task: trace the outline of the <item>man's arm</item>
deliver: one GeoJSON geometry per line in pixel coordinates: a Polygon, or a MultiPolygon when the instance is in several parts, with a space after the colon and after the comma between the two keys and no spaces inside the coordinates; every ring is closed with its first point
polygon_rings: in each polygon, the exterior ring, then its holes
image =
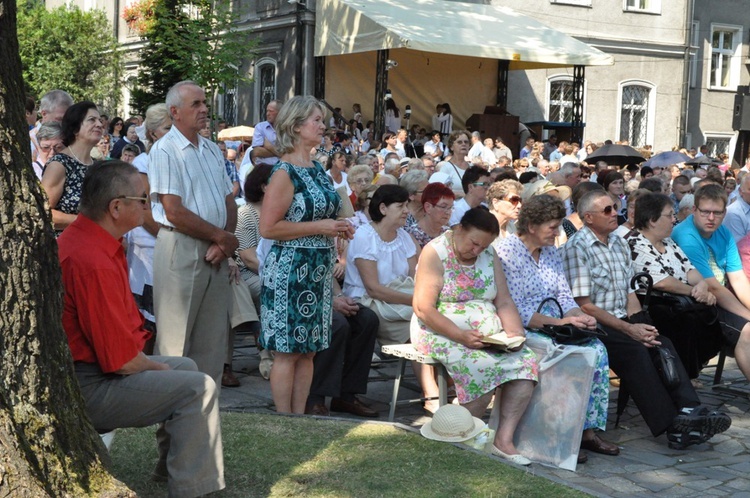
{"type": "Polygon", "coordinates": [[[717,305],[728,311],[744,318],[750,321],[750,284],[744,272],[740,271],[727,273],[727,277],[732,286],[734,293],[719,283],[715,277],[705,279],[710,291],[716,296],[717,305]]]}
{"type": "MultiPolygon", "coordinates": [[[[654,326],[645,324],[632,324],[616,317],[599,307],[593,304],[588,296],[584,296],[575,298],[581,309],[587,314],[594,317],[598,323],[619,331],[648,347],[651,347],[662,344],[656,338],[659,334],[654,326]]],[[[628,313],[632,310],[638,311],[640,308],[637,298],[633,292],[628,295],[628,313]],[[635,299],[635,303],[631,302],[635,299]]]]}
{"type": "Polygon", "coordinates": [[[126,363],[118,370],[113,373],[124,375],[130,375],[139,373],[148,370],[166,370],[170,369],[169,365],[151,360],[143,352],[139,352],[133,359],[126,363]]]}
{"type": "MultiPolygon", "coordinates": [[[[159,194],[158,198],[164,209],[167,218],[179,232],[194,238],[213,242],[219,245],[231,246],[231,240],[235,239],[234,234],[219,228],[204,220],[196,214],[184,207],[182,203],[181,197],[171,194],[159,194]]],[[[232,224],[236,223],[236,204],[235,207],[235,218],[232,224]]],[[[228,251],[231,255],[234,249],[228,251]]],[[[227,217],[229,223],[229,211],[227,217]]]]}
{"type": "Polygon", "coordinates": [[[254,147],[251,154],[256,158],[279,157],[279,155],[274,145],[265,138],[263,145],[254,147]]]}

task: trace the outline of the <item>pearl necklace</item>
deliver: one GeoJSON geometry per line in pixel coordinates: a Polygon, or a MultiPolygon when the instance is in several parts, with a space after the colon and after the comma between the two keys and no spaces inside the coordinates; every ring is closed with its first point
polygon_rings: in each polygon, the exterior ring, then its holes
{"type": "Polygon", "coordinates": [[[68,150],[75,160],[85,166],[89,166],[93,165],[93,160],[89,163],[85,163],[77,157],[77,156],[73,151],[71,146],[68,146],[68,150]]]}

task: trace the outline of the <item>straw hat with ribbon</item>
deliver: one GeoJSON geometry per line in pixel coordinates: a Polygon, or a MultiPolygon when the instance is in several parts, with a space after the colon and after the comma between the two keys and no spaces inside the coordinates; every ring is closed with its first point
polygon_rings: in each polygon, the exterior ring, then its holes
{"type": "Polygon", "coordinates": [[[446,404],[438,409],[433,416],[431,421],[422,426],[420,431],[423,436],[429,439],[446,442],[462,442],[473,438],[483,430],[485,426],[484,421],[472,416],[468,409],[460,405],[446,404]]]}

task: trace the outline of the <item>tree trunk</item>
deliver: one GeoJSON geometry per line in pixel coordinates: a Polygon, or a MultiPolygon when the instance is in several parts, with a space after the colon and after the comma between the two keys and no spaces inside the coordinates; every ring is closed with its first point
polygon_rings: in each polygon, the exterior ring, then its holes
{"type": "Polygon", "coordinates": [[[31,167],[29,138],[23,115],[24,95],[16,28],[16,0],[0,0],[0,144],[0,384],[0,497],[65,496],[136,496],[130,490],[110,475],[104,465],[108,455],[85,413],[85,405],[73,373],[72,362],[61,322],[63,300],[57,249],[45,196],[31,167]]]}

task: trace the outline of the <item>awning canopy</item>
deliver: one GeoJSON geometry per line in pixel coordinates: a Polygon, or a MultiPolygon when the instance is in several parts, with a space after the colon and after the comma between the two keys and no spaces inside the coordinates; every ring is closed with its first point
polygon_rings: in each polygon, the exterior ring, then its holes
{"type": "Polygon", "coordinates": [[[614,64],[612,57],[574,38],[508,8],[499,6],[439,0],[318,0],[316,11],[315,56],[331,56],[398,48],[462,56],[509,60],[511,69],[528,69],[580,65],[589,66],[614,64]]]}

